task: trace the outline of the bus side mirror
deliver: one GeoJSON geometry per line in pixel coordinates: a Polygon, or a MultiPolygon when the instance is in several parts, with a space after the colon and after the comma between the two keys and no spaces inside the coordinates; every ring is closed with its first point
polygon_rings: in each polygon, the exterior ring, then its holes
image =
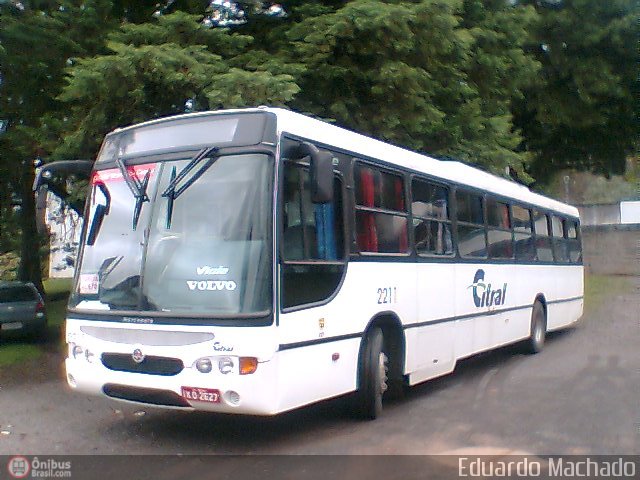
{"type": "Polygon", "coordinates": [[[313,203],[320,204],[325,204],[333,201],[334,188],[333,181],[333,157],[329,152],[321,151],[314,145],[307,142],[300,143],[300,153],[310,157],[310,181],[311,199],[313,203]]]}
{"type": "Polygon", "coordinates": [[[333,172],[333,156],[328,152],[318,152],[318,154],[311,157],[310,173],[311,191],[311,199],[313,203],[324,204],[333,202],[334,185],[333,172]]]}
{"type": "Polygon", "coordinates": [[[93,162],[86,160],[64,160],[50,163],[38,168],[36,174],[32,188],[34,192],[44,185],[50,184],[55,176],[63,175],[64,176],[76,175],[86,179],[90,176],[93,166],[93,162]]]}

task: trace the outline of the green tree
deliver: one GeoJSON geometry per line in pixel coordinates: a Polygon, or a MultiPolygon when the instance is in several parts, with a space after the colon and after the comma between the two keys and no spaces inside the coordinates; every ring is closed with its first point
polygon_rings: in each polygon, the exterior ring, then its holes
{"type": "Polygon", "coordinates": [[[55,1],[41,0],[20,2],[3,2],[0,6],[0,169],[1,176],[0,185],[0,250],[14,248],[18,239],[20,255],[19,279],[32,281],[41,288],[40,239],[36,227],[34,196],[31,190],[34,176],[34,160],[49,155],[52,145],[58,142],[56,123],[51,121],[56,115],[63,116],[63,105],[57,98],[65,82],[65,69],[82,55],[93,55],[104,50],[104,32],[114,28],[118,23],[111,15],[112,3],[108,0],[71,0],[55,1]],[[16,224],[15,208],[19,211],[16,224]]]}
{"type": "Polygon", "coordinates": [[[66,104],[65,119],[57,124],[65,132],[64,141],[55,151],[55,155],[61,157],[94,157],[103,134],[116,127],[185,111],[185,105],[198,110],[248,106],[259,104],[285,105],[299,90],[292,76],[268,59],[245,53],[253,42],[253,37],[234,33],[224,29],[206,28],[198,22],[200,17],[178,11],[143,24],[126,24],[109,36],[109,53],[81,59],[69,70],[68,82],[59,98],[66,104]]]}
{"type": "Polygon", "coordinates": [[[1,166],[8,175],[5,179],[10,195],[2,197],[3,204],[0,209],[6,211],[13,206],[5,204],[9,200],[19,208],[20,242],[20,264],[18,274],[18,279],[32,281],[42,290],[39,252],[40,246],[35,221],[35,203],[31,187],[34,176],[33,162],[42,152],[38,139],[39,119],[46,113],[56,108],[55,96],[63,82],[63,70],[69,57],[77,51],[77,45],[61,33],[65,27],[62,22],[39,11],[15,9],[5,6],[0,11],[0,71],[2,78],[0,85],[0,117],[3,123],[3,131],[0,136],[1,166]]]}
{"type": "Polygon", "coordinates": [[[464,0],[461,25],[468,30],[473,38],[465,71],[470,85],[474,87],[477,109],[462,117],[461,122],[473,125],[477,122],[477,127],[463,136],[458,147],[454,147],[454,154],[474,164],[474,158],[502,174],[507,166],[515,170],[521,180],[532,180],[526,173],[531,157],[528,152],[521,150],[522,136],[520,130],[514,126],[513,105],[522,99],[525,91],[536,83],[541,64],[524,50],[529,36],[528,31],[537,22],[537,14],[533,8],[513,5],[503,0],[464,0]]]}
{"type": "Polygon", "coordinates": [[[563,0],[554,2],[535,2],[541,20],[531,31],[533,38],[531,50],[543,67],[537,84],[526,90],[524,99],[516,106],[517,125],[522,129],[525,139],[524,148],[534,153],[536,157],[531,169],[532,176],[542,180],[565,167],[587,170],[606,175],[624,173],[625,158],[636,151],[638,134],[638,101],[640,92],[638,88],[638,18],[640,8],[636,0],[563,0]]]}
{"type": "Polygon", "coordinates": [[[511,100],[522,95],[522,89],[531,83],[538,66],[521,48],[526,38],[525,30],[536,13],[530,8],[514,7],[504,2],[441,0],[425,0],[418,2],[384,2],[376,0],[355,0],[334,11],[303,19],[291,28],[289,37],[306,68],[300,82],[302,89],[294,104],[298,108],[322,117],[335,119],[339,124],[394,143],[440,155],[454,156],[502,174],[508,166],[523,174],[527,153],[516,150],[522,139],[512,126],[511,100]]]}

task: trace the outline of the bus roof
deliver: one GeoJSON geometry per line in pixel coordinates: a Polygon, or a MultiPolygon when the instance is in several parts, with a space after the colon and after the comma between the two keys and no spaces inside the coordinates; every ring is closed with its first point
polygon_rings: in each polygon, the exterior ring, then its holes
{"type": "MultiPolygon", "coordinates": [[[[426,174],[444,180],[488,191],[546,209],[552,210],[575,217],[579,217],[578,208],[530,191],[527,187],[457,161],[440,160],[401,148],[296,112],[280,108],[258,107],[259,108],[235,109],[194,113],[154,120],[133,126],[148,125],[178,118],[248,112],[270,112],[276,116],[278,133],[287,133],[371,158],[378,159],[387,163],[426,174]]],[[[128,127],[118,131],[126,130],[133,127],[128,127]]]]}

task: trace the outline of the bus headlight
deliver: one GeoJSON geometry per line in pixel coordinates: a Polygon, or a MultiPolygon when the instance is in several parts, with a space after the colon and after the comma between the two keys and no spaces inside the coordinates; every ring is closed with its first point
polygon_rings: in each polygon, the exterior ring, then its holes
{"type": "Polygon", "coordinates": [[[252,374],[257,370],[258,364],[258,359],[254,357],[221,356],[219,357],[202,357],[196,360],[192,367],[205,374],[212,372],[214,363],[217,363],[219,372],[224,375],[231,374],[247,375],[252,374]]]}
{"type": "Polygon", "coordinates": [[[233,371],[234,367],[234,362],[232,358],[228,357],[223,357],[219,359],[218,364],[219,369],[222,374],[227,374],[233,371]]]}
{"type": "Polygon", "coordinates": [[[207,357],[199,358],[196,362],[196,368],[199,372],[204,373],[210,373],[212,370],[212,364],[211,359],[207,357]]]}

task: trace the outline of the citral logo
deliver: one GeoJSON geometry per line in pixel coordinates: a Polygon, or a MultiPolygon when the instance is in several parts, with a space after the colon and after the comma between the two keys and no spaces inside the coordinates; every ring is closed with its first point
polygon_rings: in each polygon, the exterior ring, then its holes
{"type": "Polygon", "coordinates": [[[476,307],[486,307],[504,305],[506,300],[506,293],[507,285],[506,281],[501,289],[492,289],[491,283],[485,283],[485,273],[483,269],[479,269],[475,272],[473,283],[467,287],[472,289],[473,300],[476,307]]]}

